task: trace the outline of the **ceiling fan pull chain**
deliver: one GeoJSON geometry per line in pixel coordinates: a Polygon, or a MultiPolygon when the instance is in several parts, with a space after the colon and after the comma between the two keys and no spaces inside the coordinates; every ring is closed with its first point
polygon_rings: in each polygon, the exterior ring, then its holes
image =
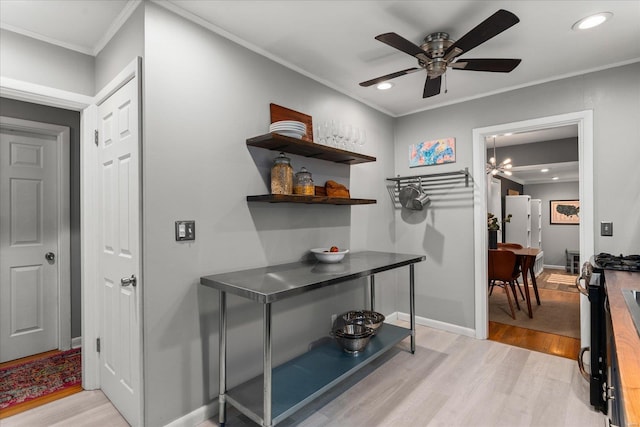
{"type": "Polygon", "coordinates": [[[447,85],[447,81],[446,72],[444,75],[444,83],[445,89],[444,93],[446,94],[448,92],[447,85]]]}

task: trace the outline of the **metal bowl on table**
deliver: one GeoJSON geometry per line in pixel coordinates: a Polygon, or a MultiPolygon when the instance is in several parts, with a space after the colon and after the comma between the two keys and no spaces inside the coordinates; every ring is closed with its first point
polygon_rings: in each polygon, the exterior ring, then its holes
{"type": "Polygon", "coordinates": [[[341,346],[345,352],[354,355],[358,354],[365,349],[371,338],[374,334],[374,330],[366,326],[358,324],[348,324],[334,330],[333,334],[336,340],[341,346]]]}
{"type": "Polygon", "coordinates": [[[381,327],[386,317],[382,314],[374,311],[368,310],[354,310],[343,314],[342,318],[346,324],[359,324],[374,329],[374,335],[377,331],[377,329],[381,327]]]}

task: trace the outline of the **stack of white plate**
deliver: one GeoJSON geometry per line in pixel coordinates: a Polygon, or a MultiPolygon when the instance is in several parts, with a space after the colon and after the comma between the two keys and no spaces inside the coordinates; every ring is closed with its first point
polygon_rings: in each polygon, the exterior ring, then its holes
{"type": "Polygon", "coordinates": [[[295,121],[279,121],[271,124],[269,128],[269,133],[277,133],[283,135],[300,139],[306,134],[306,126],[303,122],[295,121]]]}

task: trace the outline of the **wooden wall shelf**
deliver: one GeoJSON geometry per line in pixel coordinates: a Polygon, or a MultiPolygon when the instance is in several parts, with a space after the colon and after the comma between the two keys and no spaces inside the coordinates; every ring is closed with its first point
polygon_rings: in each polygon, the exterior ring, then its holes
{"type": "Polygon", "coordinates": [[[269,194],[263,195],[247,196],[247,202],[254,202],[285,203],[323,204],[344,205],[355,205],[374,204],[378,202],[373,199],[335,198],[337,197],[299,195],[290,195],[269,194]]]}
{"type": "Polygon", "coordinates": [[[285,136],[274,133],[267,134],[247,139],[247,145],[276,151],[280,151],[312,158],[350,165],[377,161],[375,157],[369,156],[303,140],[285,136]]]}

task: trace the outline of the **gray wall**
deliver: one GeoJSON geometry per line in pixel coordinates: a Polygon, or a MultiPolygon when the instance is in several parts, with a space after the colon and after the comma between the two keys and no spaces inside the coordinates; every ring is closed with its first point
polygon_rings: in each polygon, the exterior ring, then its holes
{"type": "Polygon", "coordinates": [[[542,248],[544,252],[544,264],[552,266],[565,266],[565,250],[579,250],[579,227],[575,225],[554,224],[550,225],[550,215],[549,200],[575,200],[579,199],[579,182],[559,182],[557,183],[524,185],[524,194],[530,195],[532,199],[540,199],[542,202],[542,248]]]}
{"type": "Polygon", "coordinates": [[[65,296],[71,300],[71,338],[81,337],[81,267],[80,256],[81,252],[80,229],[80,112],[71,111],[4,98],[0,98],[0,115],[4,116],[65,126],[70,127],[70,251],[71,261],[70,282],[71,295],[65,296]]]}
{"type": "MultiPolygon", "coordinates": [[[[555,140],[545,141],[501,147],[496,148],[496,153],[497,159],[501,160],[507,158],[515,159],[514,166],[534,165],[554,163],[578,161],[579,157],[578,148],[578,139],[578,137],[555,140]]],[[[493,151],[492,142],[487,143],[487,159],[493,156],[493,151]]]]}
{"type": "Polygon", "coordinates": [[[5,77],[91,96],[94,95],[94,57],[56,46],[12,32],[5,30],[0,30],[0,75],[5,77]]]}
{"type": "MultiPolygon", "coordinates": [[[[640,169],[636,164],[640,154],[640,123],[637,119],[640,115],[640,62],[630,65],[543,84],[399,118],[396,122],[395,145],[396,173],[403,175],[414,173],[442,172],[471,166],[472,146],[472,130],[476,128],[584,110],[594,110],[594,218],[596,226],[603,220],[613,220],[615,233],[614,237],[601,237],[595,229],[595,252],[640,253],[640,222],[636,219],[640,208],[640,169]],[[456,138],[458,163],[416,170],[407,168],[407,145],[425,140],[450,136],[456,138]]],[[[422,250],[428,254],[429,260],[417,267],[418,314],[465,327],[474,327],[474,297],[473,210],[470,202],[463,206],[450,207],[434,204],[432,215],[418,225],[399,218],[397,222],[397,250],[401,252],[422,250]]]]}
{"type": "MultiPolygon", "coordinates": [[[[391,208],[383,177],[393,174],[392,119],[326,87],[228,41],[151,3],[146,5],[145,22],[144,126],[143,157],[144,269],[145,412],[148,425],[163,425],[217,398],[218,292],[199,285],[199,277],[209,274],[293,261],[305,256],[310,248],[328,245],[351,248],[393,250],[391,208]],[[354,197],[378,199],[379,204],[360,207],[247,203],[246,195],[268,193],[268,178],[272,160],[279,153],[246,146],[245,139],[268,132],[270,101],[312,115],[315,123],[334,118],[368,129],[367,153],[378,157],[378,161],[353,167],[291,155],[295,170],[306,165],[319,185],[332,178],[349,186],[354,197]],[[193,243],[174,242],[174,220],[195,219],[197,235],[193,243]]],[[[331,315],[365,305],[366,281],[360,280],[274,304],[274,360],[275,364],[305,351],[310,342],[328,335],[331,315]]],[[[229,297],[229,387],[261,372],[261,305],[235,297],[229,297]]],[[[379,310],[388,313],[394,311],[395,295],[394,275],[379,275],[381,290],[379,310]]]]}
{"type": "Polygon", "coordinates": [[[137,56],[144,57],[144,10],[145,2],[142,2],[123,25],[116,34],[98,54],[95,59],[95,91],[98,92],[107,84],[137,56]]]}
{"type": "MultiPolygon", "coordinates": [[[[466,327],[474,328],[473,239],[473,201],[470,189],[454,184],[439,193],[428,211],[408,213],[394,209],[387,192],[384,177],[456,170],[472,165],[471,133],[473,128],[588,109],[594,110],[595,222],[614,220],[614,237],[596,237],[596,251],[639,253],[640,170],[635,164],[640,156],[640,82],[640,63],[539,85],[400,118],[392,119],[186,21],[151,3],[144,3],[144,31],[137,15],[99,56],[100,72],[93,69],[93,58],[2,32],[0,75],[91,95],[144,47],[143,104],[144,315],[145,409],[148,425],[163,425],[213,400],[217,394],[217,293],[198,284],[201,275],[297,260],[311,247],[335,244],[356,249],[372,249],[427,254],[429,260],[416,266],[417,313],[421,316],[466,327]],[[378,157],[378,162],[350,167],[292,156],[294,168],[308,167],[318,184],[331,177],[348,185],[355,197],[376,198],[376,205],[354,207],[247,204],[245,195],[266,193],[270,162],[277,153],[246,148],[245,139],[267,131],[270,101],[313,115],[314,123],[337,118],[368,130],[366,153],[378,157]],[[458,163],[427,168],[409,169],[407,163],[408,144],[448,136],[457,137],[458,163]],[[178,244],[173,239],[173,222],[178,219],[196,219],[197,241],[178,244]]],[[[276,363],[305,350],[309,342],[327,334],[330,315],[365,303],[364,282],[358,281],[274,305],[274,359],[276,363]]],[[[230,387],[261,371],[260,307],[237,298],[230,298],[229,321],[230,387]]],[[[408,311],[406,289],[407,273],[380,274],[380,312],[408,311]]]]}

